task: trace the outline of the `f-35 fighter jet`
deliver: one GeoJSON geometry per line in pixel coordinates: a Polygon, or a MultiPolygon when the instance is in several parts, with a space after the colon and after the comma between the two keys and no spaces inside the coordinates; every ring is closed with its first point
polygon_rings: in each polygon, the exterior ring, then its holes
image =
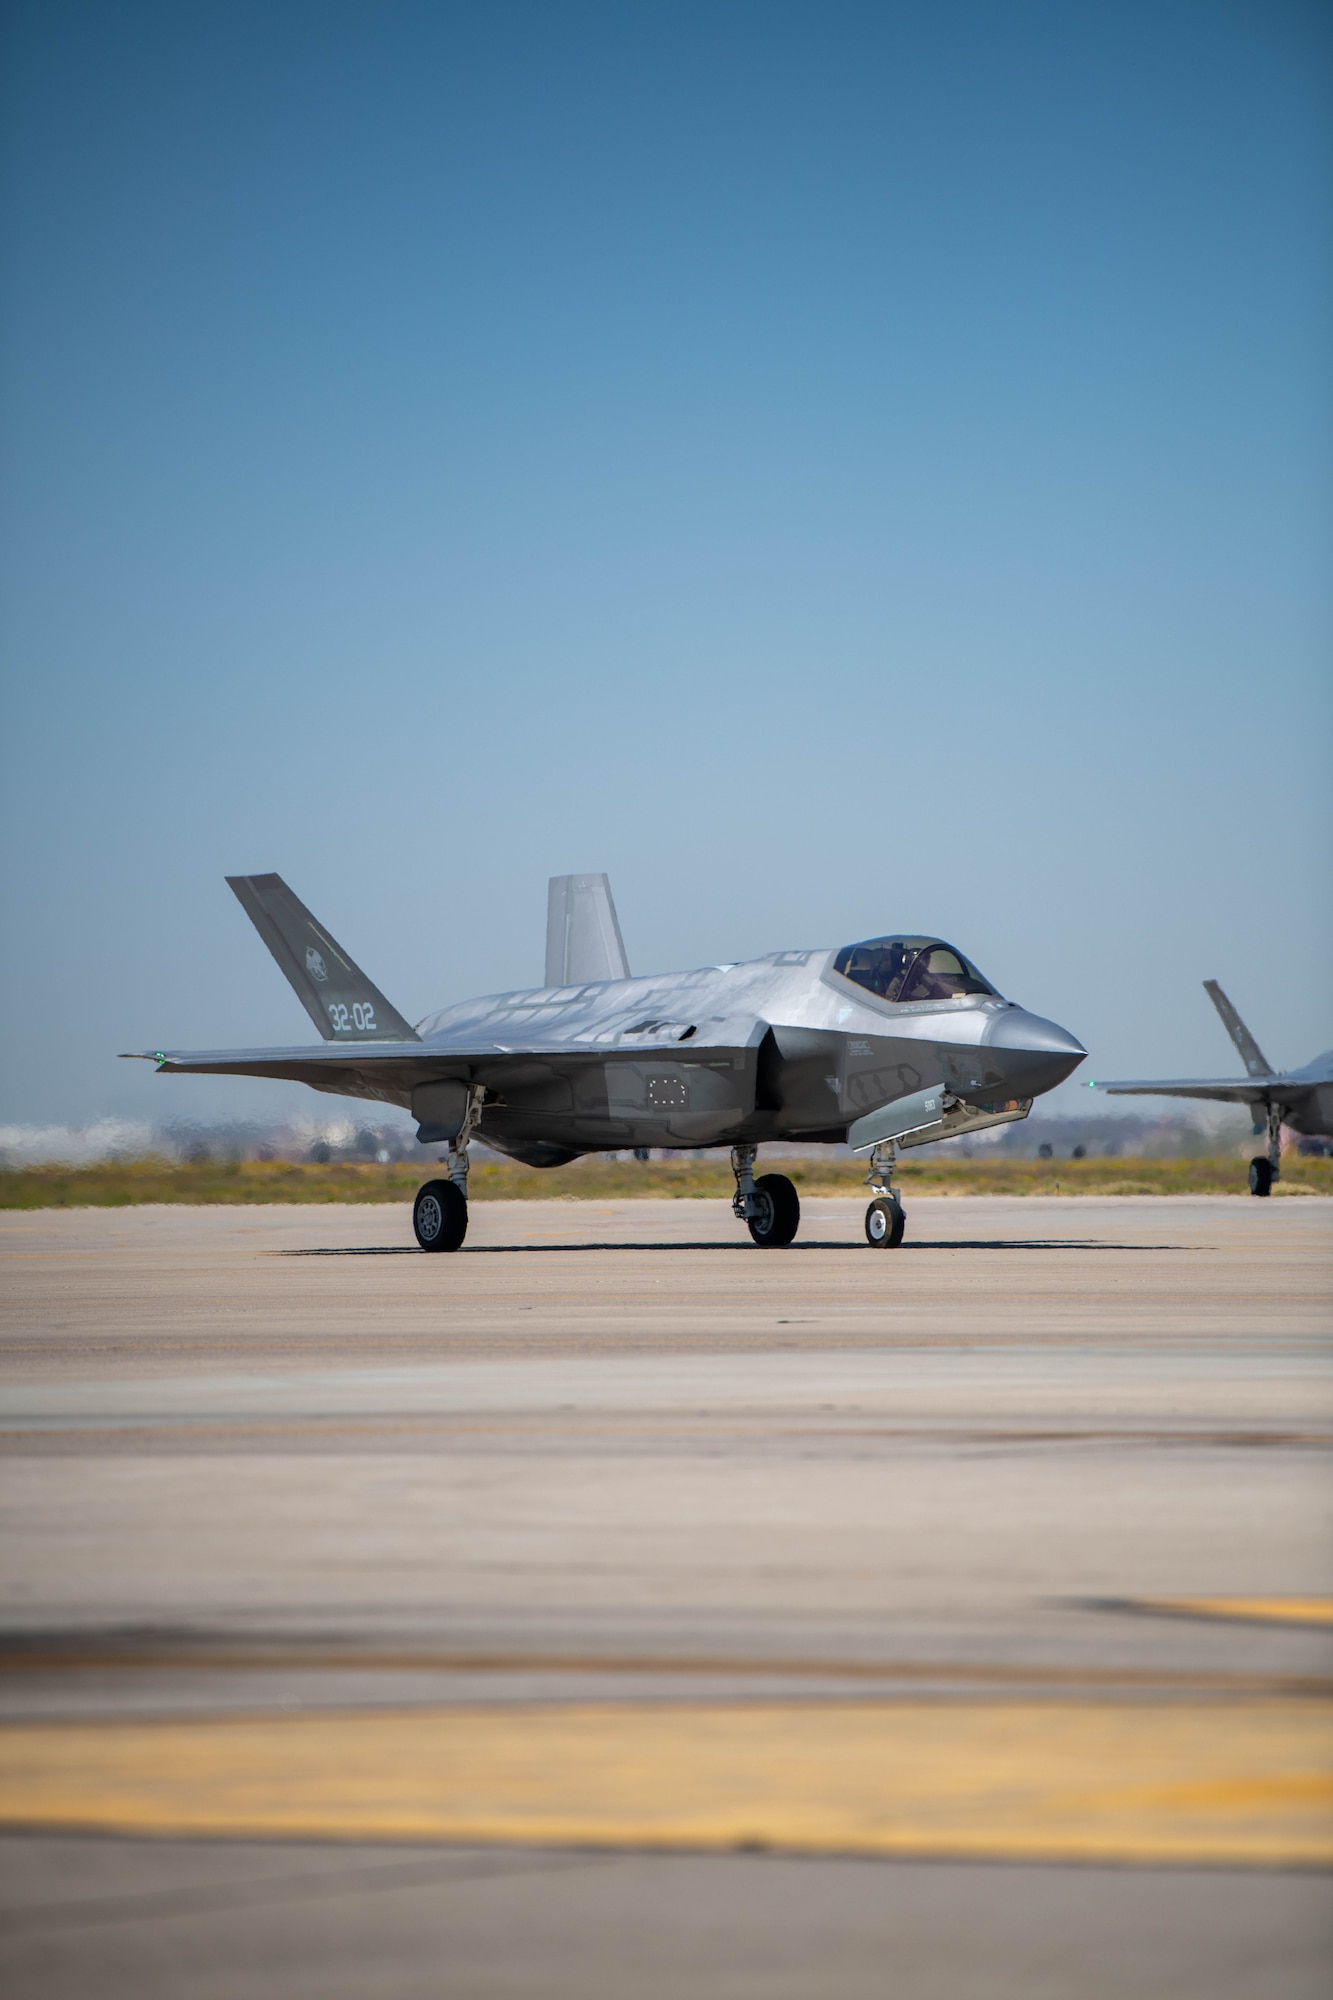
{"type": "Polygon", "coordinates": [[[1002,998],[967,958],[937,937],[892,935],[831,949],[782,950],[757,960],[659,976],[631,978],[606,875],[562,876],[550,881],[545,986],[461,1002],[410,1026],[275,873],[227,879],[320,1032],[321,1047],[142,1052],[162,1071],[273,1077],[411,1109],[422,1144],[447,1145],[448,1175],[422,1186],[412,1210],[417,1242],[427,1251],[457,1250],[467,1230],[468,1143],[474,1138],[532,1167],[556,1167],[587,1152],[730,1145],[736,1186],[733,1209],[758,1246],[785,1247],[796,1236],[801,1211],[796,1186],[782,1174],[754,1175],[758,1146],[765,1141],[848,1143],[868,1160],[866,1238],[874,1248],[901,1244],[905,1214],[891,1177],[897,1150],[1024,1118],[1034,1097],[1066,1079],[1086,1052],[1064,1029],[1002,998]]]}
{"type": "Polygon", "coordinates": [[[1313,1136],[1333,1131],[1333,1049],[1325,1052],[1301,1069],[1291,1073],[1274,1071],[1232,1003],[1215,980],[1202,982],[1247,1069],[1244,1079],[1092,1082],[1089,1087],[1115,1094],[1153,1094],[1246,1104],[1251,1112],[1253,1134],[1267,1137],[1267,1154],[1254,1157],[1249,1166],[1249,1193],[1266,1198],[1280,1177],[1280,1127],[1313,1136]]]}

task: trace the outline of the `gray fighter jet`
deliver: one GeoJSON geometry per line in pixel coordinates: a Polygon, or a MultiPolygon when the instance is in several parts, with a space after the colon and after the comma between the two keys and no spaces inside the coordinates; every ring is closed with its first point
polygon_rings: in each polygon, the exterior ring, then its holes
{"type": "Polygon", "coordinates": [[[550,881],[544,987],[461,1002],[410,1026],[275,873],[227,879],[321,1034],[321,1047],[141,1052],[162,1071],[272,1077],[411,1109],[422,1144],[448,1146],[448,1178],[430,1180],[415,1197],[416,1240],[428,1251],[457,1250],[467,1230],[468,1143],[474,1138],[533,1167],[553,1167],[599,1150],[731,1146],[736,1186],[733,1211],[761,1247],[790,1245],[800,1224],[798,1190],[783,1174],[754,1175],[757,1148],[764,1141],[848,1143],[868,1160],[866,1238],[877,1248],[901,1243],[905,1216],[891,1177],[897,1150],[1024,1118],[1034,1097],[1066,1079],[1086,1052],[1068,1032],[1004,999],[962,954],[936,937],[889,935],[835,949],[785,950],[753,961],[650,977],[631,978],[606,875],[562,876],[550,881]]]}
{"type": "Polygon", "coordinates": [[[1115,1094],[1150,1094],[1245,1104],[1251,1109],[1253,1134],[1267,1137],[1267,1154],[1254,1156],[1249,1167],[1250,1194],[1266,1198],[1280,1177],[1280,1132],[1283,1125],[1305,1135],[1318,1135],[1333,1131],[1333,1050],[1326,1051],[1301,1069],[1291,1073],[1274,1071],[1236,1010],[1217,982],[1209,979],[1203,985],[1237,1049],[1248,1075],[1242,1079],[1092,1082],[1089,1087],[1115,1094]]]}

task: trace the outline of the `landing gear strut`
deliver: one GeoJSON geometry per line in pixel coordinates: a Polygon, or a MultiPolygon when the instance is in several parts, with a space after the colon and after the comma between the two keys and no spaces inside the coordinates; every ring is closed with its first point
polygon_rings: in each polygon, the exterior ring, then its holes
{"type": "Polygon", "coordinates": [[[1267,1156],[1256,1156],[1251,1160],[1249,1170],[1249,1188],[1252,1196],[1269,1197],[1273,1186],[1280,1179],[1280,1135],[1283,1107],[1270,1104],[1267,1109],[1267,1129],[1268,1147],[1267,1156]]]}
{"type": "Polygon", "coordinates": [[[896,1143],[890,1140],[877,1145],[871,1152],[866,1183],[872,1190],[874,1197],[867,1209],[865,1217],[865,1234],[871,1247],[897,1247],[902,1244],[905,1228],[905,1215],[899,1194],[891,1183],[896,1155],[896,1143]]]}
{"type": "Polygon", "coordinates": [[[796,1237],[800,1219],[799,1196],[793,1183],[783,1175],[764,1175],[756,1181],[753,1169],[758,1147],[748,1144],[732,1148],[731,1163],[736,1182],[736,1191],[732,1205],[734,1214],[746,1223],[753,1241],[760,1247],[786,1247],[796,1237]]]}
{"type": "Polygon", "coordinates": [[[448,1178],[428,1182],[418,1192],[413,1205],[413,1227],[418,1243],[423,1250],[433,1252],[455,1251],[460,1248],[466,1235],[468,1222],[467,1185],[469,1167],[468,1144],[480,1121],[485,1095],[484,1086],[469,1090],[464,1119],[456,1138],[449,1142],[448,1178]]]}

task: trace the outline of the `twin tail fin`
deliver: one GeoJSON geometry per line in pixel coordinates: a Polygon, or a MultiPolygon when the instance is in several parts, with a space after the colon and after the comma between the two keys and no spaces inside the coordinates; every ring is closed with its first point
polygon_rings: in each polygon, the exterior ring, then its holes
{"type": "Polygon", "coordinates": [[[1215,980],[1205,980],[1203,984],[1238,1052],[1250,1077],[1273,1075],[1271,1067],[1248,1028],[1227,996],[1215,980]]]}
{"type": "Polygon", "coordinates": [[[325,1041],[344,1043],[407,1042],[420,1040],[415,1031],[306,908],[278,874],[228,877],[226,879],[325,1041]]]}

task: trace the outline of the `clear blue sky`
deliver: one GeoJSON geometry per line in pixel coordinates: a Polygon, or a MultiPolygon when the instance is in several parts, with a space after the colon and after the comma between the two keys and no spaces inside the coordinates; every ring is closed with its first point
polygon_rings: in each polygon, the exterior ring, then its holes
{"type": "Polygon", "coordinates": [[[1297,0],[942,0],[942,4],[612,3],[18,1],[4,28],[4,1119],[255,1112],[288,1087],[156,1080],[117,1049],[303,1041],[307,1023],[221,877],[278,868],[410,1017],[464,994],[539,981],[547,875],[608,868],[636,971],[903,929],[950,936],[1010,995],[1083,1035],[1091,1074],[1216,1073],[1232,1056],[1198,983],[1219,976],[1276,1062],[1297,1064],[1333,1040],[1329,857],[1333,11],[1297,0]]]}

